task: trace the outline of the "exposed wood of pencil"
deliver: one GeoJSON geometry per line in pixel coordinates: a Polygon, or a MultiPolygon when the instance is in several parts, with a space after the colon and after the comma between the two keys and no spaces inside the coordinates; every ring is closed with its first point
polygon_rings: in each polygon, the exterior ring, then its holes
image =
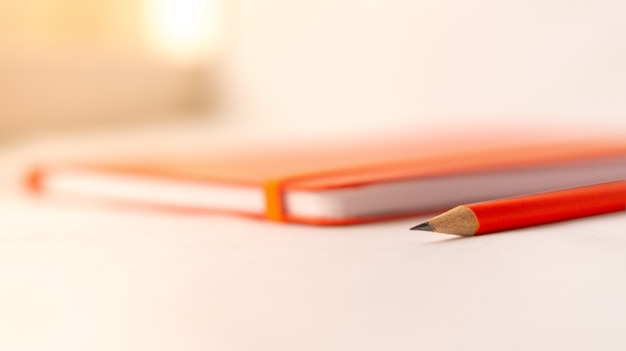
{"type": "Polygon", "coordinates": [[[459,206],[433,218],[426,222],[412,228],[412,230],[420,230],[459,235],[466,236],[473,236],[479,226],[479,222],[478,219],[472,210],[465,206],[459,206]]]}
{"type": "Polygon", "coordinates": [[[606,183],[518,197],[459,206],[410,229],[467,236],[487,234],[507,230],[526,227],[626,210],[626,180],[606,183]]]}

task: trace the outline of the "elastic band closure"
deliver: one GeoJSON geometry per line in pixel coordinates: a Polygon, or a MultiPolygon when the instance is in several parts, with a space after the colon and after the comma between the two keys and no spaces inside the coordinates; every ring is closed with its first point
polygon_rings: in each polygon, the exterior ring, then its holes
{"type": "Polygon", "coordinates": [[[283,186],[286,179],[277,179],[268,181],[264,185],[265,198],[266,206],[266,212],[265,214],[266,218],[270,220],[283,222],[286,221],[286,215],[284,205],[283,186]]]}

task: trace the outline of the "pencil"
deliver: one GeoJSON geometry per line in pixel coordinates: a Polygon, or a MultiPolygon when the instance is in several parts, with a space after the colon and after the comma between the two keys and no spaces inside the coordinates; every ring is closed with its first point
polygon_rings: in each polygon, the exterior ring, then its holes
{"type": "Polygon", "coordinates": [[[494,233],[514,229],[597,215],[626,210],[626,180],[611,182],[536,194],[458,206],[410,229],[415,230],[427,231],[464,236],[473,236],[494,233]]]}

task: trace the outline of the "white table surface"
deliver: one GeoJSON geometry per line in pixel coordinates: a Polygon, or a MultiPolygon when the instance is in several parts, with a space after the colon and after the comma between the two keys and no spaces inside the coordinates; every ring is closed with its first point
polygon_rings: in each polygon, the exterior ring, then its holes
{"type": "MultiPolygon", "coordinates": [[[[280,224],[230,216],[190,215],[60,203],[9,192],[0,194],[0,350],[462,350],[625,350],[626,342],[626,214],[620,213],[481,237],[463,238],[407,230],[424,218],[346,227],[320,227],[280,224]]],[[[29,151],[8,151],[2,159],[6,170],[17,170],[21,161],[32,159],[36,149],[61,154],[86,148],[65,144],[57,149],[46,143],[29,151]]]]}
{"type": "Polygon", "coordinates": [[[483,237],[459,239],[439,234],[412,232],[407,229],[419,219],[356,226],[324,228],[278,224],[226,216],[205,216],[78,206],[28,199],[4,199],[0,204],[0,348],[4,350],[418,350],[555,350],[624,350],[626,342],[626,215],[616,214],[483,237]]]}

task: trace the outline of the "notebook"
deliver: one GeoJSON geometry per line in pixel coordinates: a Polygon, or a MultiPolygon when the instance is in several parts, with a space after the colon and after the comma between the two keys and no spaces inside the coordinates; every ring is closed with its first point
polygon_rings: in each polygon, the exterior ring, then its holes
{"type": "Polygon", "coordinates": [[[339,225],[372,222],[440,211],[460,204],[626,178],[626,142],[619,138],[552,138],[533,139],[519,135],[492,135],[416,136],[412,133],[405,135],[327,143],[322,140],[304,145],[292,144],[266,148],[262,145],[249,147],[244,150],[224,149],[204,157],[200,155],[158,156],[145,151],[122,162],[110,159],[70,164],[48,164],[35,166],[28,177],[28,187],[41,195],[83,201],[205,213],[235,214],[278,221],[323,225],[339,225]]]}

